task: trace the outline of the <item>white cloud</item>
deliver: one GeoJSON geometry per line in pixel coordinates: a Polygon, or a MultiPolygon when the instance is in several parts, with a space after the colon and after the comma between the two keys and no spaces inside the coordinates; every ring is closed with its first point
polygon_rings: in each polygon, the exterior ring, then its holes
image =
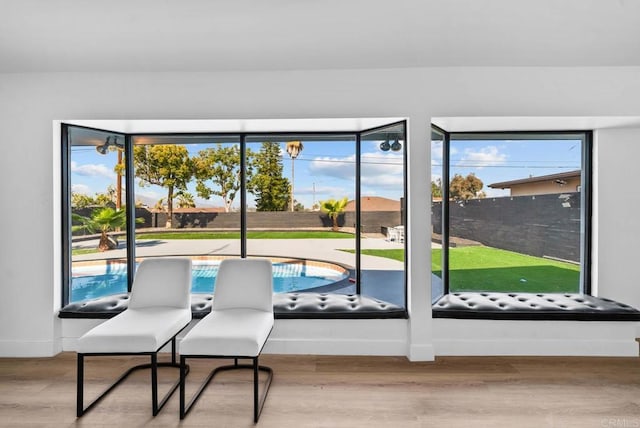
{"type": "MultiPolygon", "coordinates": [[[[399,153],[363,153],[361,157],[361,178],[364,183],[371,178],[371,182],[380,177],[387,177],[387,181],[390,176],[398,176],[402,181],[403,171],[403,156],[399,153]]],[[[318,157],[311,161],[309,167],[309,171],[315,175],[322,175],[349,180],[353,180],[355,175],[355,155],[350,155],[345,157],[318,157]]]]}
{"type": "Polygon", "coordinates": [[[90,188],[88,185],[84,184],[72,184],[71,188],[71,192],[79,194],[89,195],[92,193],[90,188]]]}
{"type": "Polygon", "coordinates": [[[355,172],[355,155],[351,155],[349,156],[340,158],[336,157],[316,157],[310,162],[309,169],[310,173],[314,175],[334,177],[344,179],[353,179],[355,172]]]}
{"type": "Polygon", "coordinates": [[[115,179],[116,175],[112,167],[110,168],[103,164],[88,164],[78,165],[77,162],[71,161],[71,171],[76,174],[81,176],[92,177],[104,177],[110,179],[115,179]]]}
{"type": "MultiPolygon", "coordinates": [[[[391,190],[396,191],[403,188],[403,155],[400,153],[382,153],[378,151],[376,152],[363,153],[361,157],[361,182],[363,194],[367,194],[371,195],[376,194],[377,190],[391,190]]],[[[313,160],[309,167],[309,171],[316,176],[324,176],[352,181],[355,180],[355,155],[351,155],[344,157],[320,157],[313,160]]],[[[301,193],[296,188],[296,193],[301,193]]],[[[331,194],[336,192],[332,189],[331,194]]]]}
{"type": "Polygon", "coordinates": [[[488,146],[476,151],[471,149],[466,149],[457,165],[458,166],[477,167],[475,168],[481,169],[485,167],[504,164],[507,158],[506,154],[500,152],[496,146],[488,146]]]}

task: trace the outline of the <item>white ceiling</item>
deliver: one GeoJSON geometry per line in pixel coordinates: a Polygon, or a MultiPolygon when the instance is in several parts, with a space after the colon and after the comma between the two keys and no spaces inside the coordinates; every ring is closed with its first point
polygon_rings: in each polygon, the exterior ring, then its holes
{"type": "Polygon", "coordinates": [[[63,71],[204,71],[380,68],[440,66],[640,66],[640,0],[277,0],[0,0],[0,72],[63,71]]]}

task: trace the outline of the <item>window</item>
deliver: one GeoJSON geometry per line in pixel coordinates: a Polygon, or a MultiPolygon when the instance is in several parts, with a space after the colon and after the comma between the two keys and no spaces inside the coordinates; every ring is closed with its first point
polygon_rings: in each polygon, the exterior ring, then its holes
{"type": "Polygon", "coordinates": [[[274,292],[301,292],[356,293],[406,307],[405,264],[405,122],[397,122],[379,128],[349,132],[298,133],[172,134],[127,134],[63,124],[64,218],[64,304],[128,292],[138,262],[145,257],[186,256],[193,258],[193,293],[211,294],[219,260],[228,257],[270,257],[274,263],[274,292]],[[107,244],[100,246],[101,234],[107,244]]]}
{"type": "Polygon", "coordinates": [[[129,237],[127,231],[124,179],[127,171],[124,162],[125,135],[108,131],[87,128],[63,126],[63,183],[66,208],[63,212],[64,232],[70,239],[65,241],[63,254],[65,258],[64,280],[68,287],[63,287],[63,302],[85,300],[105,295],[126,292],[128,287],[127,244],[129,237]]]}
{"type": "Polygon", "coordinates": [[[432,131],[432,157],[434,164],[432,182],[432,224],[433,230],[432,271],[438,293],[433,298],[452,292],[475,291],[484,292],[589,293],[589,192],[591,135],[587,132],[571,132],[449,133],[435,127],[432,131]]]}
{"type": "Polygon", "coordinates": [[[360,167],[359,175],[361,200],[360,233],[363,237],[360,248],[362,269],[361,285],[363,293],[404,307],[403,285],[405,281],[405,243],[409,237],[405,230],[406,218],[405,211],[405,156],[406,152],[405,123],[400,123],[361,134],[360,167]],[[382,233],[386,241],[384,249],[371,244],[375,242],[372,238],[382,233]]]}

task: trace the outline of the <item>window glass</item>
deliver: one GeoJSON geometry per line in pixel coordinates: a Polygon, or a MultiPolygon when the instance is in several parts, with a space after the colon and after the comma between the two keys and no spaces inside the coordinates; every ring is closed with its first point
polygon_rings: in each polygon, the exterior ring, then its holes
{"type": "Polygon", "coordinates": [[[69,302],[80,301],[109,295],[127,292],[127,258],[126,244],[127,240],[124,183],[125,167],[123,161],[124,135],[111,132],[70,126],[67,130],[68,165],[62,170],[67,171],[69,199],[67,232],[70,239],[70,274],[67,275],[69,284],[67,292],[69,302]]]}
{"type": "Polygon", "coordinates": [[[405,248],[408,235],[405,222],[405,178],[404,163],[406,147],[405,124],[401,123],[361,134],[360,166],[361,244],[361,294],[399,305],[405,307],[405,248]]]}
{"type": "Polygon", "coordinates": [[[405,122],[361,133],[276,134],[262,135],[249,134],[221,135],[199,133],[130,135],[63,124],[63,200],[68,209],[64,214],[63,230],[67,237],[63,243],[64,283],[63,304],[124,293],[130,289],[136,266],[144,258],[170,256],[188,256],[194,261],[192,293],[213,293],[219,260],[229,257],[268,257],[275,262],[274,283],[276,292],[305,291],[351,294],[358,293],[405,307],[406,302],[405,281],[405,163],[406,151],[405,122]]]}
{"type": "Polygon", "coordinates": [[[248,256],[270,256],[274,263],[274,292],[317,292],[348,293],[355,292],[355,218],[354,214],[355,180],[355,135],[306,135],[288,135],[248,136],[246,145],[247,183],[247,250],[248,256]]]}
{"type": "Polygon", "coordinates": [[[441,297],[444,293],[443,268],[443,254],[442,250],[443,236],[443,215],[442,210],[443,190],[442,186],[443,172],[443,161],[444,133],[434,128],[431,133],[431,169],[432,173],[430,186],[431,202],[431,217],[432,221],[431,232],[431,271],[432,275],[431,286],[432,302],[441,297]]]}
{"type": "Polygon", "coordinates": [[[585,140],[584,134],[514,134],[451,134],[449,153],[449,224],[448,233],[449,291],[480,291],[554,293],[575,293],[582,292],[581,275],[584,221],[584,204],[581,184],[584,176],[582,163],[585,140]]]}
{"type": "Polygon", "coordinates": [[[239,257],[241,252],[240,239],[241,222],[240,185],[240,140],[238,136],[192,135],[133,136],[133,161],[135,181],[136,220],[136,246],[135,251],[137,259],[162,256],[189,256],[193,262],[192,293],[212,293],[219,263],[224,257],[239,257]]]}

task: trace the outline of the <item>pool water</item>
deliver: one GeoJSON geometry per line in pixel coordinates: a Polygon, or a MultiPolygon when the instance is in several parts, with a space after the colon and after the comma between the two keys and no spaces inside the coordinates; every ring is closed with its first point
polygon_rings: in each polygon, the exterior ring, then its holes
{"type": "MultiPolygon", "coordinates": [[[[127,292],[127,273],[126,264],[122,263],[74,267],[71,285],[71,302],[86,300],[127,292]]],[[[340,271],[327,267],[315,266],[302,263],[273,263],[274,293],[283,293],[310,289],[334,283],[344,279],[349,275],[344,271],[340,271]]],[[[192,270],[192,284],[191,293],[213,294],[215,280],[218,270],[219,261],[206,261],[194,260],[192,270]]]]}

